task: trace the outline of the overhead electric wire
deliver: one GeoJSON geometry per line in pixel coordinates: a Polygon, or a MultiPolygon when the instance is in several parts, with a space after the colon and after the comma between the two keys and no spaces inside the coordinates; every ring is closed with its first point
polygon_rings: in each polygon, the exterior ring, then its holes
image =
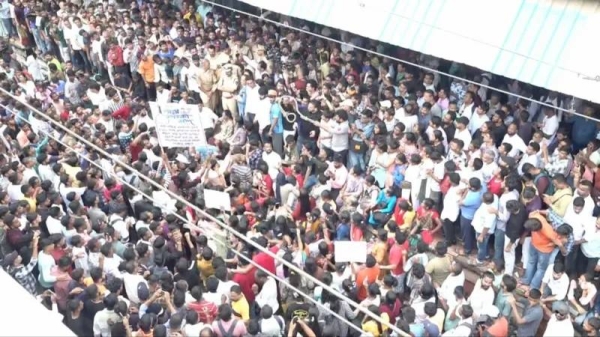
{"type": "MultiPolygon", "coordinates": [[[[285,286],[300,294],[311,302],[327,311],[337,318],[341,320],[355,330],[362,333],[364,331],[355,324],[318,301],[289,283],[289,281],[279,277],[258,264],[244,254],[234,249],[230,250],[237,256],[248,262],[258,269],[277,280],[285,286]]],[[[155,199],[120,177],[114,172],[109,172],[101,165],[89,159],[83,154],[44,130],[37,130],[41,133],[45,134],[46,137],[53,139],[57,142],[94,166],[112,176],[117,180],[150,201],[155,202],[155,199]]],[[[173,212],[174,216],[188,224],[210,233],[211,229],[206,229],[194,224],[186,218],[175,212],[173,212]]],[[[216,238],[216,236],[211,236],[211,240],[226,247],[228,244],[216,238]]],[[[14,114],[17,113],[1,103],[0,107],[1,107],[14,114]]],[[[23,118],[18,119],[23,121],[32,126],[33,126],[31,122],[23,118]]]]}
{"type": "Polygon", "coordinates": [[[170,197],[183,203],[199,214],[212,221],[238,238],[255,249],[266,254],[300,275],[301,275],[340,299],[346,302],[363,314],[371,318],[380,324],[390,329],[404,337],[410,336],[392,324],[383,320],[363,306],[344,295],[335,289],[319,280],[312,275],[299,268],[295,265],[278,256],[255,242],[220,220],[207,213],[195,205],[146,176],[140,173],[128,164],[112,156],[103,149],[77,134],[27,102],[23,101],[6,90],[0,87],[0,92],[3,92],[10,97],[18,101],[29,109],[31,113],[35,113],[66,133],[93,149],[107,158],[111,158],[120,166],[127,169],[132,172],[138,172],[138,177],[144,180],[153,186],[167,193],[170,197]]]}
{"type": "Polygon", "coordinates": [[[202,2],[234,12],[255,18],[279,26],[316,37],[325,40],[354,48],[362,51],[398,62],[433,73],[448,77],[501,93],[539,104],[539,105],[549,107],[555,110],[561,111],[594,121],[600,123],[600,119],[594,118],[577,112],[573,110],[568,110],[536,99],[530,98],[488,85],[480,83],[458,76],[412,62],[364,48],[336,39],[296,27],[282,23],[277,21],[228,6],[219,4],[209,0],[201,0],[202,2]]]}

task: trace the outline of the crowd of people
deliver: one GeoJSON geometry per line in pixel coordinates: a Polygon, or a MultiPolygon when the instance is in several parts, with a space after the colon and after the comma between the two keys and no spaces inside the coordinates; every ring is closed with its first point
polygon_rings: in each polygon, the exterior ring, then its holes
{"type": "Polygon", "coordinates": [[[63,322],[79,337],[396,336],[548,336],[599,335],[600,328],[597,274],[600,269],[600,145],[597,105],[474,69],[288,17],[263,20],[196,1],[4,1],[0,3],[2,47],[0,63],[0,255],[5,271],[44,305],[63,316],[63,322]],[[197,105],[207,144],[188,148],[166,148],[159,144],[151,102],[197,105]],[[365,260],[346,264],[334,252],[339,241],[368,242],[365,260]],[[206,208],[205,190],[225,191],[231,198],[231,210],[206,208]],[[467,265],[482,276],[473,284],[465,279],[467,265]],[[464,81],[441,76],[437,70],[469,79],[464,81]],[[492,91],[492,86],[532,100],[492,91]],[[393,56],[419,66],[409,66],[393,56]]]}

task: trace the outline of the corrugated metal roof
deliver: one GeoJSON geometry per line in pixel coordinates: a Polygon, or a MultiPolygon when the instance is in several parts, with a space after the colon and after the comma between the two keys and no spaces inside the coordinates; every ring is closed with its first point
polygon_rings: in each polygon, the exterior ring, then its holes
{"type": "Polygon", "coordinates": [[[482,0],[266,0],[241,0],[247,3],[264,9],[321,24],[430,55],[463,63],[488,71],[524,82],[600,103],[600,64],[598,60],[600,33],[600,1],[564,1],[504,0],[500,1],[482,0]]]}

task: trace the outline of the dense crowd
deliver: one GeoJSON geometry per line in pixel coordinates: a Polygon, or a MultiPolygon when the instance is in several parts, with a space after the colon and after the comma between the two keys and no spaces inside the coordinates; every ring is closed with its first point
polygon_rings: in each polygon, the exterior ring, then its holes
{"type": "Polygon", "coordinates": [[[600,269],[600,145],[596,105],[457,64],[286,17],[270,16],[283,25],[190,1],[3,1],[0,5],[0,58],[0,256],[6,272],[51,310],[58,312],[76,336],[114,337],[371,336],[549,336],[598,335],[600,328],[597,274],[600,269]],[[154,114],[148,102],[197,105],[207,144],[188,148],[169,148],[159,145],[154,114]],[[337,241],[367,242],[368,256],[350,264],[334,253],[337,241]],[[231,211],[206,207],[205,190],[225,191],[231,198],[231,211]],[[469,81],[453,80],[422,68],[451,73],[469,81]],[[465,281],[467,268],[481,275],[475,283],[465,281]],[[420,66],[411,66],[380,55],[391,55],[420,66]],[[490,86],[533,100],[502,94],[490,86]],[[345,41],[337,44],[317,35],[345,41]]]}

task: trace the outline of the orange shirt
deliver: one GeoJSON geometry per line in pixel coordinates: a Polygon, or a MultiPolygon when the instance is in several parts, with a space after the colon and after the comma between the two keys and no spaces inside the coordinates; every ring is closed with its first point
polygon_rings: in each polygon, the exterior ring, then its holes
{"type": "Polygon", "coordinates": [[[557,239],[557,235],[553,228],[547,221],[544,217],[539,214],[535,214],[529,217],[534,218],[539,220],[542,224],[542,228],[537,231],[532,231],[531,238],[531,243],[536,249],[542,253],[551,253],[556,246],[553,241],[553,239],[557,239]]]}
{"type": "Polygon", "coordinates": [[[508,336],[509,328],[508,320],[504,317],[500,317],[494,324],[487,329],[487,333],[488,332],[490,336],[499,337],[504,337],[508,336]]]}
{"type": "Polygon", "coordinates": [[[146,61],[140,61],[139,67],[139,71],[144,80],[148,83],[154,83],[155,81],[155,77],[154,62],[151,57],[147,57],[146,61]]]}
{"type": "Polygon", "coordinates": [[[378,265],[371,268],[366,268],[358,272],[356,278],[357,291],[357,295],[359,302],[367,298],[367,288],[363,284],[366,278],[369,284],[376,282],[380,272],[380,269],[378,265]]]}

